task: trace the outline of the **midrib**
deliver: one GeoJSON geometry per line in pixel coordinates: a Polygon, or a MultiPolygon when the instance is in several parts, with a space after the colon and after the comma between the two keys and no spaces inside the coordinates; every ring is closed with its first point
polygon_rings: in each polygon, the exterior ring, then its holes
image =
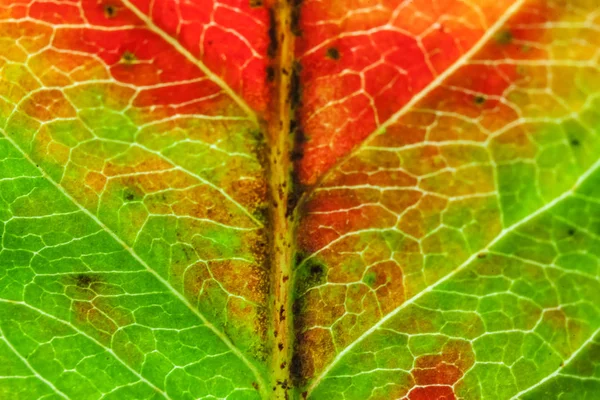
{"type": "Polygon", "coordinates": [[[293,351],[294,338],[292,304],[293,279],[292,274],[292,262],[295,245],[295,234],[294,213],[288,209],[290,196],[293,189],[293,164],[290,158],[294,139],[290,124],[294,111],[291,102],[292,78],[294,63],[294,36],[291,30],[292,5],[286,0],[275,0],[272,5],[272,14],[271,23],[275,23],[273,38],[277,43],[276,53],[273,60],[274,76],[274,97],[271,104],[273,112],[268,116],[265,128],[269,149],[268,160],[270,213],[271,229],[270,233],[271,293],[272,302],[271,315],[272,329],[269,340],[271,353],[271,381],[268,390],[271,399],[284,400],[295,398],[297,393],[292,387],[290,370],[293,351]]]}

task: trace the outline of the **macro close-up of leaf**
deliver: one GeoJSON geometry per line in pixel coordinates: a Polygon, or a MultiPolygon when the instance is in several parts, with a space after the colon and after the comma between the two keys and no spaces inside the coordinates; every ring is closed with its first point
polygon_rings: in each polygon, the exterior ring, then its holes
{"type": "Polygon", "coordinates": [[[0,0],[0,400],[63,399],[431,400],[454,399],[594,400],[600,398],[600,1],[591,0],[0,0]]]}

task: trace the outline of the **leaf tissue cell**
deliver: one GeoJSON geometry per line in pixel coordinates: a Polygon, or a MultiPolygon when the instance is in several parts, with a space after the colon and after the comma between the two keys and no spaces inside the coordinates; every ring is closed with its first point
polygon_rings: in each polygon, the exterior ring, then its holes
{"type": "Polygon", "coordinates": [[[600,2],[593,0],[263,0],[0,0],[0,399],[135,400],[139,399],[320,400],[535,400],[600,398],[600,2]]]}

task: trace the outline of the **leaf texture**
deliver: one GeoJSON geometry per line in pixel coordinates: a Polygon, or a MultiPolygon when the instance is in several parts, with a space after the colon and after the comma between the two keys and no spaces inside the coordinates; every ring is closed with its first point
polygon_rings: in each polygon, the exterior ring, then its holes
{"type": "Polygon", "coordinates": [[[600,8],[595,0],[362,0],[358,1],[124,0],[0,0],[0,398],[21,399],[405,399],[593,399],[600,391],[600,95],[600,8]]]}

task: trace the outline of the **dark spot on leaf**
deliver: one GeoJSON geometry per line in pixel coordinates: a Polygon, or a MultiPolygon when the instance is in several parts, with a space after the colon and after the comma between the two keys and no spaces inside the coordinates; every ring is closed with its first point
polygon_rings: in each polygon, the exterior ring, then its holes
{"type": "Polygon", "coordinates": [[[296,252],[294,256],[294,268],[300,265],[305,258],[305,256],[303,253],[299,252],[296,252]]]}
{"type": "Polygon", "coordinates": [[[281,305],[279,312],[279,318],[280,322],[285,320],[285,308],[282,306],[281,305]]]}
{"type": "Polygon", "coordinates": [[[252,213],[253,217],[262,222],[265,223],[268,221],[269,215],[269,208],[268,204],[264,203],[266,204],[261,204],[255,208],[252,213]]]}
{"type": "Polygon", "coordinates": [[[304,263],[297,273],[297,279],[298,291],[303,292],[314,286],[322,284],[325,282],[327,273],[327,267],[320,262],[314,257],[304,259],[304,263]]]}
{"type": "Polygon", "coordinates": [[[323,268],[322,266],[317,264],[310,267],[310,272],[314,277],[314,275],[318,275],[319,276],[323,274],[323,268]]]}
{"type": "Polygon", "coordinates": [[[487,256],[487,254],[485,253],[479,253],[477,257],[480,259],[486,258],[487,256]]]}
{"type": "Polygon", "coordinates": [[[298,61],[294,61],[292,68],[292,73],[290,79],[290,87],[288,97],[290,105],[293,109],[297,108],[301,103],[301,94],[300,73],[302,69],[301,65],[298,61]]]}
{"type": "Polygon", "coordinates": [[[580,145],[580,141],[577,139],[572,139],[570,143],[571,143],[572,146],[577,147],[580,145]]]}
{"type": "Polygon", "coordinates": [[[480,95],[474,97],[474,103],[478,105],[481,105],[485,103],[486,102],[486,98],[484,96],[480,95]]]}
{"type": "Polygon", "coordinates": [[[98,282],[99,280],[96,276],[88,274],[79,274],[74,276],[74,278],[76,286],[80,288],[85,289],[90,288],[90,286],[98,282]]]}
{"type": "Polygon", "coordinates": [[[110,19],[115,17],[117,13],[117,7],[111,4],[106,4],[104,7],[104,13],[105,17],[110,19]]]}
{"type": "Polygon", "coordinates": [[[571,229],[573,228],[569,229],[567,233],[568,233],[569,236],[571,236],[575,235],[576,232],[575,229],[571,229]]]}
{"type": "MultiPolygon", "coordinates": [[[[292,308],[293,315],[300,315],[300,314],[302,311],[303,307],[303,303],[304,303],[302,299],[299,299],[293,303],[292,308]]],[[[297,320],[296,322],[298,322],[297,320]]]]}
{"type": "Polygon", "coordinates": [[[273,66],[268,66],[266,69],[267,82],[273,82],[275,78],[275,70],[273,66]]]}
{"type": "Polygon", "coordinates": [[[135,191],[129,188],[126,188],[123,193],[123,199],[128,202],[131,202],[137,199],[135,198],[137,197],[135,191]]]}
{"type": "Polygon", "coordinates": [[[301,356],[297,354],[294,354],[290,365],[290,376],[292,380],[296,385],[296,386],[300,386],[304,379],[302,372],[303,371],[302,360],[301,356]]]}
{"type": "Polygon", "coordinates": [[[291,161],[297,161],[303,158],[304,154],[303,145],[307,142],[307,138],[303,130],[299,126],[295,119],[290,120],[290,132],[292,132],[294,136],[294,146],[290,154],[291,161]]]}
{"type": "Polygon", "coordinates": [[[279,342],[278,344],[278,348],[280,351],[283,350],[284,346],[283,343],[279,342]]]}
{"type": "Polygon", "coordinates": [[[302,32],[300,26],[300,22],[301,4],[303,0],[288,0],[291,7],[291,18],[290,29],[292,33],[296,36],[301,36],[302,32]]]}
{"type": "Polygon", "coordinates": [[[278,47],[277,28],[277,23],[274,10],[271,7],[269,10],[269,27],[268,31],[269,43],[267,51],[267,55],[271,58],[273,58],[276,56],[278,47]]]}
{"type": "Polygon", "coordinates": [[[256,382],[252,382],[252,385],[255,390],[259,391],[259,387],[257,383],[256,382]]]}
{"type": "Polygon", "coordinates": [[[497,43],[501,45],[506,45],[510,44],[513,40],[513,35],[511,31],[509,30],[503,30],[497,34],[495,38],[497,43]]]}
{"type": "Polygon", "coordinates": [[[282,389],[287,389],[289,388],[288,383],[288,381],[286,380],[282,381],[278,380],[277,382],[277,386],[278,385],[282,387],[282,389]]]}
{"type": "Polygon", "coordinates": [[[340,54],[338,49],[334,47],[332,47],[327,50],[326,55],[329,58],[333,60],[337,60],[340,58],[340,54]]]}
{"type": "Polygon", "coordinates": [[[250,0],[249,3],[250,7],[252,8],[261,7],[263,5],[263,1],[261,0],[250,0]]]}
{"type": "Polygon", "coordinates": [[[129,51],[125,51],[122,56],[121,58],[121,62],[125,64],[134,64],[137,59],[137,57],[133,53],[129,51]]]}
{"type": "Polygon", "coordinates": [[[92,283],[92,279],[89,275],[83,274],[81,274],[76,276],[76,283],[78,287],[83,287],[87,288],[92,283]]]}
{"type": "Polygon", "coordinates": [[[298,151],[295,147],[290,154],[290,160],[294,162],[294,161],[298,161],[302,159],[304,156],[304,154],[303,149],[298,149],[298,151]]]}
{"type": "Polygon", "coordinates": [[[282,364],[281,362],[280,369],[285,369],[286,365],[287,365],[286,362],[283,362],[282,364]]]}

